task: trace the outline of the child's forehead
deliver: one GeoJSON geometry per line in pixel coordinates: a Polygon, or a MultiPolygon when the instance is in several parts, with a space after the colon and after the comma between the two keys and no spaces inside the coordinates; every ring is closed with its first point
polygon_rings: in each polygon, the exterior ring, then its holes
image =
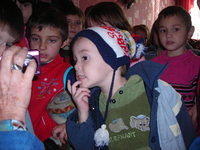
{"type": "Polygon", "coordinates": [[[3,30],[8,32],[9,31],[9,27],[6,23],[0,22],[0,30],[3,30]]]}
{"type": "Polygon", "coordinates": [[[159,25],[164,24],[166,24],[164,25],[174,23],[178,24],[185,25],[185,22],[182,16],[180,15],[169,15],[171,16],[166,16],[161,18],[159,22],[159,25]]]}
{"type": "Polygon", "coordinates": [[[32,27],[31,32],[34,33],[32,32],[37,33],[41,33],[45,32],[46,34],[50,33],[48,34],[52,34],[56,36],[61,36],[61,30],[59,28],[51,26],[39,25],[32,27]]]}
{"type": "Polygon", "coordinates": [[[80,21],[80,18],[78,14],[70,14],[66,15],[66,18],[69,19],[79,19],[80,21]]]}
{"type": "Polygon", "coordinates": [[[87,38],[83,37],[79,37],[74,43],[73,49],[76,50],[81,51],[79,52],[84,52],[93,53],[99,50],[97,48],[96,46],[92,41],[87,38]]]}
{"type": "Polygon", "coordinates": [[[8,25],[4,23],[0,23],[0,27],[1,37],[3,37],[2,33],[3,35],[3,33],[8,35],[10,38],[15,39],[15,38],[11,32],[11,29],[9,25],[8,27],[8,25]]]}
{"type": "Polygon", "coordinates": [[[17,40],[19,40],[11,34],[10,33],[9,28],[4,26],[0,25],[0,42],[11,43],[15,42],[17,40]]]}

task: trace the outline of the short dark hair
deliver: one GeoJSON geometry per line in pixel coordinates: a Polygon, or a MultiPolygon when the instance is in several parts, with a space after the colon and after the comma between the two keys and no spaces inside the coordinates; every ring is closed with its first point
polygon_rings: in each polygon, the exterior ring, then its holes
{"type": "Polygon", "coordinates": [[[17,6],[13,1],[9,0],[1,0],[0,3],[0,25],[3,26],[8,27],[8,33],[14,38],[16,42],[20,40],[23,37],[24,33],[24,29],[23,16],[20,9],[17,6]]]}
{"type": "Polygon", "coordinates": [[[74,5],[75,6],[73,6],[69,9],[66,7],[65,7],[62,9],[61,9],[65,16],[71,15],[75,15],[79,17],[81,21],[81,22],[84,26],[85,22],[85,17],[83,11],[79,8],[74,5]]]}
{"type": "Polygon", "coordinates": [[[67,39],[68,37],[68,25],[65,17],[63,13],[59,10],[55,8],[51,7],[48,7],[44,10],[40,10],[31,18],[27,28],[28,38],[30,38],[31,33],[31,29],[34,28],[39,28],[37,29],[42,30],[43,28],[48,26],[53,27],[60,29],[61,36],[63,41],[67,39]]]}
{"type": "Polygon", "coordinates": [[[136,25],[132,27],[132,31],[133,33],[139,30],[144,32],[147,37],[149,36],[149,30],[147,26],[143,24],[139,24],[141,25],[136,25]]]}
{"type": "Polygon", "coordinates": [[[189,13],[184,9],[182,7],[176,6],[170,6],[165,8],[159,13],[157,21],[159,27],[160,20],[169,16],[180,16],[183,20],[186,27],[188,31],[191,29],[192,25],[191,17],[189,13]]]}
{"type": "Polygon", "coordinates": [[[85,17],[83,11],[79,8],[75,6],[72,8],[71,9],[71,10],[66,12],[65,15],[77,15],[81,20],[84,25],[84,23],[85,17]]]}

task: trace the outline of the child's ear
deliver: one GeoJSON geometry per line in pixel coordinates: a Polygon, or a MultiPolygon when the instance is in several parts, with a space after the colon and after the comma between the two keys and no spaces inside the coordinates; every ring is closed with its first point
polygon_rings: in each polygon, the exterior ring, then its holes
{"type": "Polygon", "coordinates": [[[193,34],[195,29],[194,26],[192,26],[189,31],[188,34],[188,39],[192,39],[191,38],[193,34]]]}
{"type": "Polygon", "coordinates": [[[69,44],[69,40],[67,39],[63,41],[61,48],[63,48],[69,44]]]}

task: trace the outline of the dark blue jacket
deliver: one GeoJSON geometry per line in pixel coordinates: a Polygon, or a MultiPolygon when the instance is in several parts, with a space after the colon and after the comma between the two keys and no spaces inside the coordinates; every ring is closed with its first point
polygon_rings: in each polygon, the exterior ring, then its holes
{"type": "MultiPolygon", "coordinates": [[[[77,123],[78,116],[76,111],[71,115],[67,122],[67,132],[69,141],[73,147],[77,150],[87,150],[100,149],[100,148],[95,147],[94,138],[94,132],[104,123],[102,115],[99,110],[99,100],[98,102],[100,92],[100,88],[92,88],[91,96],[89,100],[90,110],[90,114],[86,122],[82,123],[81,124],[77,123]]],[[[158,80],[161,73],[162,73],[166,66],[161,65],[150,61],[144,61],[135,65],[129,69],[126,75],[127,80],[131,76],[137,74],[143,79],[151,110],[150,115],[150,121],[149,128],[150,126],[149,141],[149,146],[154,150],[159,150],[160,148],[157,125],[157,109],[158,105],[157,100],[158,100],[159,92],[154,89],[159,86],[157,80],[158,80]]],[[[186,147],[188,148],[191,143],[195,137],[195,133],[189,116],[184,105],[182,105],[181,109],[178,115],[176,116],[181,130],[186,147]]],[[[109,149],[106,147],[101,147],[102,149],[109,149]]]]}

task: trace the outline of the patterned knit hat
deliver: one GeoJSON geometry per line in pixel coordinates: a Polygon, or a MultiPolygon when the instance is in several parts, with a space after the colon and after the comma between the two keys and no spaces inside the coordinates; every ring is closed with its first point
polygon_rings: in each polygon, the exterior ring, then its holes
{"type": "Polygon", "coordinates": [[[106,63],[110,65],[114,70],[117,70],[118,67],[125,65],[129,65],[130,63],[130,59],[134,56],[135,52],[136,45],[133,39],[129,33],[129,32],[111,27],[101,26],[103,27],[92,27],[87,29],[80,32],[74,37],[73,41],[74,41],[79,37],[83,37],[87,38],[94,43],[98,50],[101,55],[106,63]]]}

